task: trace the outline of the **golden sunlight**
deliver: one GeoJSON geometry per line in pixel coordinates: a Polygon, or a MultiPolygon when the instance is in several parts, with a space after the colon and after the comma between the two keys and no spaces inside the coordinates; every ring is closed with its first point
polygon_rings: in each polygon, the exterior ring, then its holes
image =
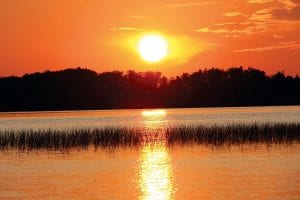
{"type": "Polygon", "coordinates": [[[160,200],[165,200],[172,199],[173,186],[172,181],[172,173],[171,160],[165,146],[146,146],[142,148],[142,153],[140,163],[140,186],[142,194],[140,199],[147,200],[153,200],[151,199],[160,200]]]}
{"type": "Polygon", "coordinates": [[[168,54],[169,50],[168,49],[168,43],[166,39],[160,35],[156,34],[149,34],[151,35],[146,35],[142,37],[138,43],[138,50],[140,55],[145,61],[153,63],[156,62],[163,60],[168,54]]]}
{"type": "Polygon", "coordinates": [[[142,116],[147,117],[159,117],[164,116],[166,115],[166,111],[164,110],[145,110],[147,111],[142,111],[142,116]]]}

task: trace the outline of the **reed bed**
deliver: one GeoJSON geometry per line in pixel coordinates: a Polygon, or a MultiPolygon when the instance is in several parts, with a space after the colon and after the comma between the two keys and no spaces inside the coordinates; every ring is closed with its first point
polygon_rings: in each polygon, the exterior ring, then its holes
{"type": "Polygon", "coordinates": [[[101,129],[82,129],[60,130],[35,130],[13,131],[0,131],[0,148],[2,149],[16,148],[20,150],[33,150],[37,149],[60,150],[67,150],[71,148],[87,148],[88,146],[101,147],[129,146],[136,146],[141,143],[141,138],[139,134],[136,129],[120,128],[105,128],[101,129]]]}
{"type": "Polygon", "coordinates": [[[140,128],[128,128],[124,127],[116,128],[96,128],[90,129],[86,128],[67,130],[20,130],[22,131],[4,130],[0,131],[0,149],[4,150],[12,148],[23,150],[36,150],[40,149],[57,150],[67,150],[71,148],[85,148],[92,146],[96,148],[103,147],[103,148],[110,147],[124,146],[137,147],[145,144],[158,143],[160,142],[168,145],[181,144],[179,145],[190,144],[216,145],[214,146],[226,145],[264,143],[287,143],[300,142],[300,123],[286,123],[264,124],[239,124],[206,126],[202,125],[192,126],[183,126],[167,127],[164,131],[154,132],[146,131],[140,128]]]}
{"type": "Polygon", "coordinates": [[[219,146],[224,145],[254,144],[256,143],[277,144],[283,143],[288,144],[295,142],[300,142],[300,123],[286,123],[264,124],[259,124],[255,123],[251,124],[235,124],[219,126],[220,125],[206,126],[201,125],[197,126],[174,127],[166,130],[166,137],[169,145],[176,144],[181,144],[194,143],[198,144],[219,146]]]}

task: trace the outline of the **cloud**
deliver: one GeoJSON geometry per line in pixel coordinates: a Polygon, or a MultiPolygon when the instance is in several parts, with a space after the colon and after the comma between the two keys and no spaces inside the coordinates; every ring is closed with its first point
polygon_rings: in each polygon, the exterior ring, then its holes
{"type": "Polygon", "coordinates": [[[191,7],[200,6],[214,4],[217,2],[211,1],[207,1],[205,2],[195,2],[181,3],[177,3],[167,4],[163,5],[163,7],[172,8],[182,8],[191,7]]]}
{"type": "Polygon", "coordinates": [[[259,47],[253,48],[241,49],[233,51],[236,53],[253,52],[257,52],[266,51],[282,49],[289,49],[293,50],[296,49],[300,49],[300,43],[294,42],[282,42],[281,43],[270,45],[272,46],[259,47]]]}
{"type": "Polygon", "coordinates": [[[283,4],[284,9],[288,10],[289,11],[290,11],[296,7],[298,7],[300,3],[300,1],[298,0],[277,0],[282,4],[283,4]]]}
{"type": "Polygon", "coordinates": [[[273,0],[249,0],[246,2],[250,3],[254,3],[258,4],[267,3],[273,2],[273,0]]]}
{"type": "Polygon", "coordinates": [[[275,32],[273,35],[274,38],[283,38],[284,36],[276,34],[275,32]]]}
{"type": "Polygon", "coordinates": [[[228,12],[223,15],[232,17],[236,16],[240,16],[237,18],[230,18],[229,22],[218,23],[213,25],[198,28],[194,31],[201,33],[207,33],[220,34],[226,37],[239,37],[243,35],[249,35],[266,32],[271,32],[280,31],[286,31],[299,28],[300,22],[300,4],[300,0],[248,0],[247,3],[272,3],[271,5],[265,6],[260,5],[258,9],[249,14],[250,13],[234,12],[228,12]]]}
{"type": "Polygon", "coordinates": [[[287,31],[296,29],[300,29],[300,0],[244,0],[249,4],[262,4],[260,5],[254,5],[251,7],[257,10],[249,9],[245,9],[239,6],[238,11],[233,11],[224,13],[223,15],[229,17],[230,21],[228,22],[219,23],[199,28],[195,30],[196,32],[205,33],[223,34],[224,36],[231,37],[238,37],[243,35],[247,35],[265,32],[270,32],[270,36],[276,31],[287,31]]]}
{"type": "Polygon", "coordinates": [[[114,28],[110,28],[109,30],[116,31],[144,31],[144,29],[135,27],[112,27],[114,28]]]}
{"type": "Polygon", "coordinates": [[[251,21],[255,21],[258,22],[256,21],[263,22],[270,21],[272,18],[272,12],[277,8],[275,7],[269,7],[271,8],[266,8],[258,10],[253,13],[249,16],[249,20],[251,21]]]}
{"type": "Polygon", "coordinates": [[[279,8],[275,9],[272,14],[272,16],[276,19],[294,20],[300,20],[300,6],[296,6],[298,7],[295,7],[290,10],[279,8]]]}
{"type": "Polygon", "coordinates": [[[223,34],[221,33],[226,34],[226,37],[237,37],[242,34],[250,35],[251,34],[256,33],[263,32],[267,31],[267,28],[264,23],[254,22],[229,22],[227,23],[221,23],[214,25],[200,28],[195,31],[197,32],[208,33],[223,34]]]}
{"type": "Polygon", "coordinates": [[[243,14],[240,12],[228,12],[224,14],[224,16],[233,17],[239,16],[243,14]]]}
{"type": "Polygon", "coordinates": [[[142,19],[147,18],[145,16],[135,15],[124,15],[125,17],[137,19],[142,19]]]}
{"type": "MultiPolygon", "coordinates": [[[[266,8],[259,10],[258,10],[251,15],[251,19],[254,20],[264,21],[269,20],[280,20],[278,19],[287,20],[300,20],[300,0],[277,0],[277,4],[272,7],[266,8]]],[[[276,2],[273,0],[249,0],[248,2],[254,3],[271,2],[276,2]]]]}

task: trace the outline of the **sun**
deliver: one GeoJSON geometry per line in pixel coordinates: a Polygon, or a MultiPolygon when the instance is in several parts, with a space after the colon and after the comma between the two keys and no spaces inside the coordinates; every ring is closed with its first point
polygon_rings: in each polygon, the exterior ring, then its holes
{"type": "Polygon", "coordinates": [[[140,55],[145,61],[153,63],[158,62],[164,59],[168,54],[168,43],[166,39],[160,35],[156,34],[149,34],[151,35],[146,35],[141,38],[138,43],[138,51],[140,55]]]}

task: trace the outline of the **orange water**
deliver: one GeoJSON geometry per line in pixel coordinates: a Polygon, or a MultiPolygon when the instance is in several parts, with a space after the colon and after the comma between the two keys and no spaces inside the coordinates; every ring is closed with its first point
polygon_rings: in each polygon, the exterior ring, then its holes
{"type": "Polygon", "coordinates": [[[208,125],[213,124],[242,123],[250,123],[255,122],[259,123],[270,122],[300,122],[300,106],[270,106],[266,107],[238,107],[216,108],[200,108],[178,109],[171,109],[145,110],[141,109],[121,110],[102,110],[80,111],[39,112],[18,112],[0,113],[0,130],[9,129],[56,129],[81,128],[85,127],[89,128],[109,126],[124,126],[143,127],[150,122],[155,124],[161,127],[177,125],[185,125],[204,124],[208,125]]]}
{"type": "Polygon", "coordinates": [[[163,145],[147,146],[136,149],[119,148],[113,151],[107,150],[74,150],[66,154],[43,152],[20,153],[15,151],[1,152],[0,157],[0,198],[21,199],[300,199],[300,145],[284,146],[279,145],[268,148],[262,145],[258,146],[247,146],[242,149],[238,147],[216,149],[200,146],[187,146],[167,148],[163,145]]]}
{"type": "MultiPolygon", "coordinates": [[[[40,151],[32,152],[20,152],[16,150],[0,151],[0,199],[147,199],[151,200],[188,199],[300,199],[300,144],[288,145],[275,145],[271,146],[259,145],[224,147],[220,148],[200,146],[177,146],[167,147],[163,142],[153,146],[143,145],[138,148],[94,149],[71,149],[68,153],[40,151]]],[[[165,125],[230,123],[241,122],[245,123],[256,122],[300,122],[300,106],[291,106],[287,107],[221,108],[186,109],[166,109],[158,111],[130,110],[98,111],[43,112],[7,113],[0,114],[0,130],[9,129],[70,128],[81,127],[118,126],[134,126],[143,127],[147,131],[164,131],[165,125]]]]}

